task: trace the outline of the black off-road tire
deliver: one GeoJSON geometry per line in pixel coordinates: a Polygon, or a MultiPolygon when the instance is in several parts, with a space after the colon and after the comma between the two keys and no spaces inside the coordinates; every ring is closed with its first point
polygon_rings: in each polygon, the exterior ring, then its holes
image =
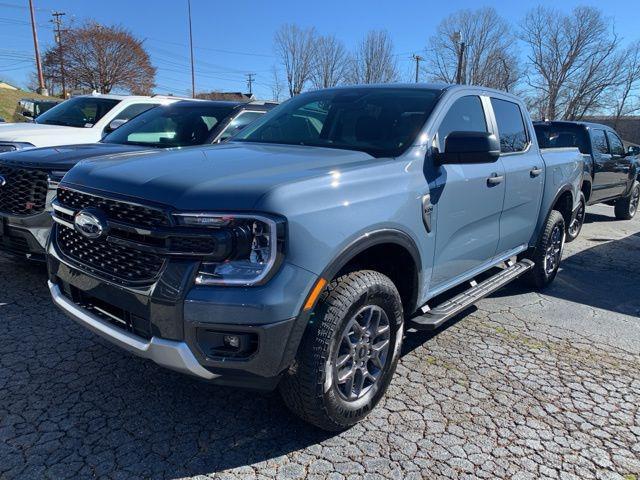
{"type": "Polygon", "coordinates": [[[614,205],[615,217],[620,220],[631,220],[635,215],[638,209],[640,200],[640,183],[636,180],[632,187],[629,195],[618,200],[614,205]]]}
{"type": "Polygon", "coordinates": [[[551,211],[543,228],[539,236],[538,242],[534,248],[522,256],[533,261],[535,265],[528,273],[521,278],[536,289],[542,289],[549,285],[556,277],[561,259],[566,231],[564,218],[560,212],[555,210],[551,211]],[[550,249],[557,241],[557,235],[560,235],[559,252],[556,252],[558,257],[552,266],[549,262],[550,269],[546,267],[548,263],[546,259],[550,249]]]}
{"type": "Polygon", "coordinates": [[[348,428],[362,419],[375,407],[386,391],[397,365],[403,336],[403,310],[400,296],[393,282],[387,277],[375,271],[363,270],[343,275],[331,281],[322,294],[315,308],[293,364],[285,374],[279,386],[280,393],[286,405],[300,418],[324,430],[331,431],[340,431],[348,428]],[[352,401],[346,400],[334,382],[334,353],[340,346],[343,333],[355,316],[367,306],[380,307],[387,315],[390,335],[388,351],[384,365],[377,380],[362,398],[352,401]]]}
{"type": "Polygon", "coordinates": [[[577,239],[581,231],[586,215],[586,199],[584,193],[580,192],[580,204],[576,213],[576,216],[572,220],[567,226],[566,231],[566,243],[569,243],[577,239]]]}

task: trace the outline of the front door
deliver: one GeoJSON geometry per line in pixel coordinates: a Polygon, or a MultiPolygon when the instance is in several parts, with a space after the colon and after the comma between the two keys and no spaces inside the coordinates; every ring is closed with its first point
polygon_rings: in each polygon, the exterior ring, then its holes
{"type": "MultiPolygon", "coordinates": [[[[431,202],[437,210],[436,223],[437,227],[433,274],[431,285],[433,289],[448,283],[453,283],[473,270],[494,257],[499,240],[499,223],[505,190],[503,163],[499,160],[496,162],[447,165],[436,166],[436,188],[431,191],[431,202]]],[[[451,104],[439,126],[437,134],[438,149],[443,149],[447,135],[454,131],[489,132],[489,126],[481,98],[475,95],[461,96],[451,104]]]]}
{"type": "Polygon", "coordinates": [[[544,184],[544,175],[545,171],[542,159],[537,149],[530,148],[532,134],[525,126],[524,116],[518,104],[508,100],[491,97],[491,102],[501,147],[501,158],[505,171],[505,183],[506,187],[503,210],[500,222],[500,239],[498,247],[498,254],[506,253],[514,249],[528,245],[533,234],[539,215],[544,184]]]}

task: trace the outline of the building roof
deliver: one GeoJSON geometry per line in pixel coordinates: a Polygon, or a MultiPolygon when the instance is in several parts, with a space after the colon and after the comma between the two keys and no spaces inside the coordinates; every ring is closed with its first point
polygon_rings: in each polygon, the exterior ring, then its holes
{"type": "Polygon", "coordinates": [[[18,88],[6,82],[0,80],[0,88],[4,89],[13,90],[18,90],[18,88]]]}

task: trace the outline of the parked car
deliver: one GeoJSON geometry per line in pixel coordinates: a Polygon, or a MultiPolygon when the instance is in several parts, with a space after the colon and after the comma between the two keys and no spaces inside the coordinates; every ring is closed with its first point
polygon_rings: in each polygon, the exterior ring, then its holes
{"type": "Polygon", "coordinates": [[[173,102],[179,100],[171,97],[154,97],[103,95],[96,94],[74,97],[61,103],[40,115],[31,123],[7,123],[0,125],[0,153],[28,148],[99,142],[105,134],[109,133],[117,126],[152,107],[173,102]]]}
{"type": "Polygon", "coordinates": [[[52,99],[48,100],[32,99],[25,98],[20,100],[18,103],[19,108],[19,112],[22,116],[32,120],[62,102],[62,99],[52,99]]]}
{"type": "Polygon", "coordinates": [[[302,418],[325,430],[341,430],[357,422],[371,411],[387,389],[400,354],[405,322],[418,329],[434,329],[494,290],[523,275],[538,289],[555,279],[562,254],[566,225],[578,203],[583,167],[581,154],[574,148],[539,151],[530,117],[519,98],[496,91],[470,86],[388,85],[319,90],[294,97],[234,136],[225,145],[145,154],[125,154],[80,163],[62,179],[54,205],[54,225],[48,251],[49,285],[54,302],[73,319],[124,349],[168,367],[209,381],[241,387],[279,388],[287,405],[302,418]]]}
{"type": "Polygon", "coordinates": [[[100,143],[29,149],[4,154],[0,159],[0,250],[34,259],[44,259],[45,246],[52,223],[50,214],[51,205],[58,183],[70,168],[80,161],[101,156],[137,152],[144,155],[142,151],[216,143],[227,138],[273,107],[273,103],[257,102],[249,103],[193,100],[176,102],[169,105],[148,110],[107,135],[100,143]]]}
{"type": "Polygon", "coordinates": [[[632,151],[626,151],[622,141],[614,129],[602,124],[583,122],[554,121],[550,122],[534,122],[539,145],[543,147],[577,147],[583,155],[585,167],[580,209],[569,226],[567,233],[567,241],[571,241],[577,237],[584,221],[586,206],[601,203],[614,206],[616,219],[627,220],[633,218],[640,202],[640,169],[639,164],[632,151]]]}

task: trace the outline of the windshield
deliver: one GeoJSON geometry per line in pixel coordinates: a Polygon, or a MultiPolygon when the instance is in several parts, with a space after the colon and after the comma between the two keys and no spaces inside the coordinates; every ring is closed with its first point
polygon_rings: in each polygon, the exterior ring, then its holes
{"type": "Polygon", "coordinates": [[[284,103],[234,136],[231,141],[314,146],[362,151],[377,157],[390,157],[399,155],[412,144],[435,104],[441,91],[412,88],[377,88],[373,87],[325,90],[303,94],[284,103]]]}
{"type": "Polygon", "coordinates": [[[178,103],[168,106],[161,106],[143,113],[121,126],[105,137],[102,141],[108,143],[139,145],[162,148],[192,146],[208,143],[214,128],[223,120],[232,113],[233,107],[210,106],[204,105],[182,105],[178,103]]]}
{"type": "Polygon", "coordinates": [[[39,124],[57,125],[82,128],[91,128],[108,112],[119,103],[119,100],[94,97],[76,97],[65,101],[48,110],[38,117],[35,122],[39,124]]]}

